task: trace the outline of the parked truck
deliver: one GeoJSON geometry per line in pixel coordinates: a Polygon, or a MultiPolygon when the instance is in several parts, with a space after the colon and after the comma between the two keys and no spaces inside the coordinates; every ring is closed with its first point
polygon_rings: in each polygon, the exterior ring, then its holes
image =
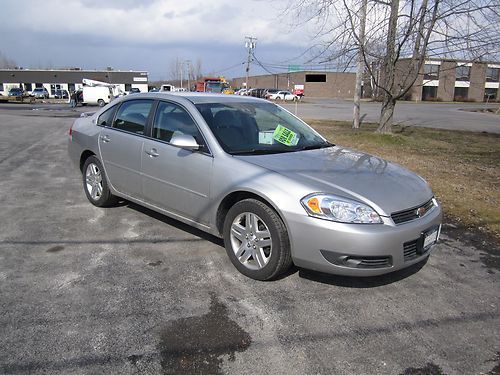
{"type": "Polygon", "coordinates": [[[199,92],[224,93],[225,94],[233,94],[234,92],[225,78],[221,76],[222,77],[204,77],[196,83],[196,91],[199,92]]]}
{"type": "Polygon", "coordinates": [[[111,88],[102,86],[84,86],[81,90],[81,101],[82,105],[98,105],[101,107],[110,102],[113,97],[113,94],[111,88]]]}
{"type": "Polygon", "coordinates": [[[98,105],[102,107],[110,102],[113,98],[125,95],[125,92],[122,91],[119,85],[99,81],[83,78],[82,82],[84,86],[77,92],[78,102],[84,105],[98,105]]]}

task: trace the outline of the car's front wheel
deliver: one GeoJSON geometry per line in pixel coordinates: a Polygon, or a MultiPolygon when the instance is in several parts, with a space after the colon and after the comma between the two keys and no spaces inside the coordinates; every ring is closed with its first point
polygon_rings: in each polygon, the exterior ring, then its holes
{"type": "Polygon", "coordinates": [[[106,103],[105,103],[103,99],[99,99],[98,102],[98,106],[100,107],[104,107],[106,103]]]}
{"type": "Polygon", "coordinates": [[[228,212],[224,223],[223,234],[226,251],[233,265],[244,275],[257,280],[269,280],[275,278],[289,269],[292,263],[289,239],[285,225],[277,213],[265,203],[255,199],[245,199],[235,204],[228,212]]]}
{"type": "Polygon", "coordinates": [[[117,199],[111,192],[109,188],[104,170],[100,161],[95,156],[91,156],[86,159],[83,168],[83,184],[85,193],[89,201],[96,206],[101,207],[110,206],[116,203],[117,199]]]}

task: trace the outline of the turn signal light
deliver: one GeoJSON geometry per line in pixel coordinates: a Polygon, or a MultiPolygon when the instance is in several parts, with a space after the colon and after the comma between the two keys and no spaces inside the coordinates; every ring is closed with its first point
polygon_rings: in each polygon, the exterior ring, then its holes
{"type": "Polygon", "coordinates": [[[312,198],[307,201],[307,204],[310,210],[314,213],[321,213],[321,210],[319,204],[319,200],[316,198],[312,198]]]}

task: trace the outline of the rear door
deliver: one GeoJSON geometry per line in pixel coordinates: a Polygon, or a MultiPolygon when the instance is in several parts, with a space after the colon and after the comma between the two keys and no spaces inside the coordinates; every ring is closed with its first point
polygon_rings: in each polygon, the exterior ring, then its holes
{"type": "Polygon", "coordinates": [[[144,135],[148,117],[153,105],[153,100],[149,99],[141,99],[139,100],[131,100],[125,101],[120,105],[115,114],[108,111],[104,112],[98,119],[98,125],[103,126],[99,136],[99,147],[103,164],[109,181],[114,188],[121,193],[131,196],[138,199],[142,199],[141,182],[141,156],[145,137],[144,135]]]}
{"type": "Polygon", "coordinates": [[[145,140],[142,155],[142,178],[144,198],[147,202],[170,212],[203,224],[208,224],[209,189],[212,173],[213,159],[198,128],[186,109],[175,103],[159,101],[152,124],[152,138],[145,140]],[[172,146],[169,142],[174,134],[191,134],[201,146],[200,150],[193,152],[172,146]]]}

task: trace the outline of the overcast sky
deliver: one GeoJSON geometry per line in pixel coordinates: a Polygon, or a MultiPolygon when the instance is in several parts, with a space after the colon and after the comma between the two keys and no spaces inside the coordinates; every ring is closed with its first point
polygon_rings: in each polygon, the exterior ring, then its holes
{"type": "MultiPolygon", "coordinates": [[[[122,70],[148,70],[151,80],[168,79],[172,63],[177,58],[194,61],[201,57],[204,74],[211,72],[232,77],[243,76],[247,52],[244,45],[244,37],[250,35],[258,38],[255,54],[260,61],[265,62],[289,64],[300,64],[305,58],[294,59],[308,48],[312,32],[304,26],[292,27],[294,20],[282,14],[291,0],[14,0],[3,0],[0,15],[0,52],[24,68],[53,68],[73,66],[89,69],[101,69],[109,66],[122,70]]],[[[265,74],[261,68],[252,65],[251,73],[265,74]]]]}

